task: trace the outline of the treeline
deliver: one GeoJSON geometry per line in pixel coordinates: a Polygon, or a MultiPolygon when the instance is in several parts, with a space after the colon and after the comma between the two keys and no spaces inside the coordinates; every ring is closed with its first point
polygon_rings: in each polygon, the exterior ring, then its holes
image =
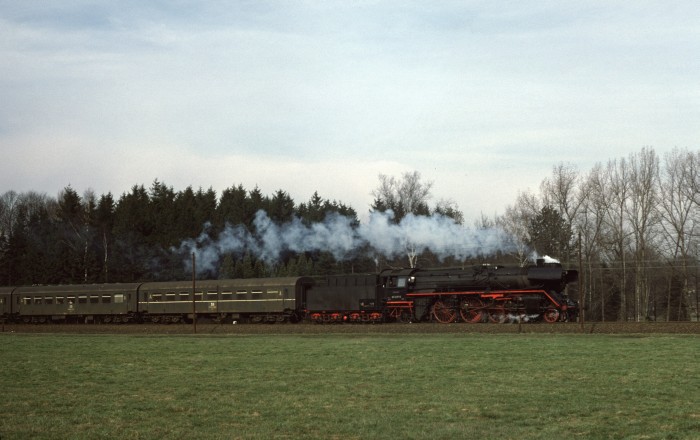
{"type": "Polygon", "coordinates": [[[698,320],[700,268],[698,262],[700,247],[700,153],[678,148],[660,158],[652,148],[644,148],[639,152],[598,164],[586,173],[569,164],[556,165],[551,176],[543,180],[538,194],[530,192],[521,193],[516,202],[507,208],[505,214],[492,220],[485,217],[481,222],[498,224],[512,235],[520,245],[516,256],[522,260],[532,249],[559,257],[568,267],[582,267],[582,277],[577,286],[589,317],[594,320],[698,320]]]}
{"type": "MultiPolygon", "coordinates": [[[[116,200],[110,193],[99,196],[90,191],[81,196],[70,186],[61,191],[57,198],[33,192],[26,193],[6,192],[0,198],[0,284],[11,285],[126,282],[186,279],[192,275],[188,265],[190,256],[177,251],[181,242],[201,235],[206,224],[206,233],[214,239],[227,225],[240,225],[254,232],[254,219],[257,212],[263,209],[272,221],[283,223],[295,216],[309,223],[321,221],[328,213],[334,212],[358,221],[354,209],[341,203],[324,199],[315,193],[308,202],[296,204],[286,191],[279,190],[271,196],[263,195],[257,187],[249,191],[241,185],[226,188],[219,196],[213,189],[195,191],[190,187],[176,193],[172,187],[156,180],[149,189],[139,184],[116,200]]],[[[354,270],[365,270],[367,265],[374,266],[373,262],[362,260],[336,262],[331,255],[321,254],[284,255],[281,260],[273,264],[267,263],[248,253],[222,255],[216,275],[222,278],[311,275],[354,270]]]]}

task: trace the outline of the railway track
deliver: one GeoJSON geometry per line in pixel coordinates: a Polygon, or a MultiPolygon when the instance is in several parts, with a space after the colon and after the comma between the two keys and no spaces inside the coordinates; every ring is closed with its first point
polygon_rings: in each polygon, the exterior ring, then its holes
{"type": "MultiPolygon", "coordinates": [[[[372,334],[453,333],[495,334],[504,333],[584,334],[700,334],[700,322],[590,322],[581,327],[579,323],[489,324],[448,324],[426,323],[404,324],[235,324],[197,324],[197,334],[322,334],[326,333],[341,334],[372,334]]],[[[101,334],[128,334],[159,335],[194,334],[194,326],[186,324],[126,324],[122,325],[106,324],[11,324],[5,323],[0,329],[2,333],[101,334]]]]}

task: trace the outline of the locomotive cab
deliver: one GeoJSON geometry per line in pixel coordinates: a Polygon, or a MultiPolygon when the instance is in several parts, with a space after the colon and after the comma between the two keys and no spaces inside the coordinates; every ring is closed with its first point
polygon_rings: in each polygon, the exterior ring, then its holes
{"type": "Polygon", "coordinates": [[[408,292],[412,291],[416,281],[415,276],[413,276],[414,269],[406,269],[394,270],[388,269],[381,272],[380,277],[380,284],[383,291],[383,297],[386,299],[403,299],[408,292]]]}

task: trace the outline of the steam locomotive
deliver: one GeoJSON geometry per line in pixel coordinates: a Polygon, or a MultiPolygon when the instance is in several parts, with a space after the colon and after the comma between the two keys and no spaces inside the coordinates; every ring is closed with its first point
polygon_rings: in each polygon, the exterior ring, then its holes
{"type": "Polygon", "coordinates": [[[7,322],[41,323],[48,322],[85,322],[118,323],[139,322],[174,323],[204,319],[216,322],[274,322],[359,323],[435,321],[440,323],[467,322],[545,321],[550,322],[575,320],[578,313],[577,303],[566,296],[566,286],[579,278],[576,270],[564,270],[560,263],[540,259],[535,265],[524,267],[484,265],[467,268],[411,269],[388,269],[376,274],[357,274],[316,277],[300,277],[113,284],[8,287],[0,288],[0,318],[7,322]]]}

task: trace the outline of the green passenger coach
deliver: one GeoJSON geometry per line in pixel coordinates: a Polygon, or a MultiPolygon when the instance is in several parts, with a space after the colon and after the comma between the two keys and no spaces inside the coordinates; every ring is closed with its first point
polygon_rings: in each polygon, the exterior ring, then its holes
{"type": "Polygon", "coordinates": [[[298,320],[297,306],[313,282],[312,278],[300,277],[280,278],[206,280],[193,283],[190,281],[145,283],[139,287],[138,308],[144,320],[154,322],[179,322],[186,319],[191,319],[193,311],[199,317],[206,317],[217,322],[232,321],[261,322],[281,322],[298,320]]]}
{"type": "Polygon", "coordinates": [[[129,322],[137,316],[134,304],[139,283],[129,283],[126,284],[76,285],[54,286],[28,286],[16,288],[12,294],[13,302],[12,306],[13,312],[21,317],[21,321],[28,323],[66,320],[86,322],[129,322]]]}

